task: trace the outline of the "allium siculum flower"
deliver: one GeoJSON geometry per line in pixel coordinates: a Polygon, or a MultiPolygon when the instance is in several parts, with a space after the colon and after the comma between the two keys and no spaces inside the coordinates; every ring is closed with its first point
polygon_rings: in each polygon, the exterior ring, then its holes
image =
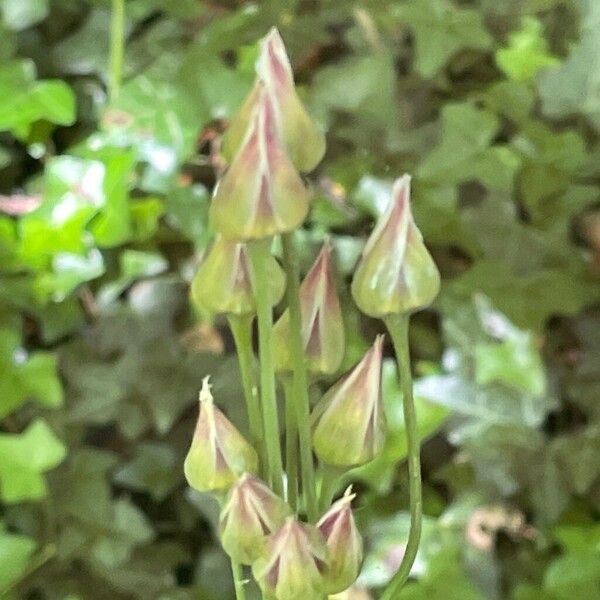
{"type": "Polygon", "coordinates": [[[328,551],[328,562],[325,580],[327,593],[338,593],[343,591],[353,584],[358,576],[363,556],[363,545],[361,536],[356,526],[351,508],[351,503],[355,496],[349,486],[343,497],[336,501],[317,523],[317,527],[325,540],[328,551]]]}
{"type": "MultiPolygon", "coordinates": [[[[212,314],[229,314],[236,315],[251,314],[256,312],[256,305],[250,277],[250,263],[246,243],[226,239],[218,234],[204,258],[192,282],[191,289],[192,300],[203,310],[212,314]]],[[[277,304],[283,296],[285,289],[285,276],[279,264],[275,258],[269,255],[269,287],[272,305],[277,304]]]]}
{"type": "MultiPolygon", "coordinates": [[[[300,301],[302,324],[302,337],[308,370],[316,373],[331,374],[338,370],[341,364],[345,349],[345,334],[339,299],[337,293],[331,257],[331,246],[327,240],[300,287],[300,301]]],[[[292,370],[294,358],[290,354],[290,333],[289,310],[286,310],[274,327],[275,360],[276,370],[292,370]]]]}
{"type": "Polygon", "coordinates": [[[245,473],[233,486],[226,501],[221,513],[219,526],[222,545],[228,554],[235,560],[243,564],[252,564],[260,555],[263,550],[267,537],[282,527],[285,521],[292,513],[291,508],[257,477],[245,473]]]}
{"type": "Polygon", "coordinates": [[[315,452],[322,462],[332,466],[345,467],[360,465],[370,461],[381,451],[385,438],[385,418],[382,401],[381,380],[383,335],[379,335],[373,345],[358,364],[327,391],[313,411],[312,419],[314,427],[313,442],[315,452]]]}
{"type": "Polygon", "coordinates": [[[258,468],[258,457],[256,452],[235,427],[215,405],[210,389],[209,379],[207,376],[203,381],[200,397],[200,411],[191,446],[184,463],[184,472],[189,485],[199,491],[223,491],[229,489],[244,472],[255,473],[258,468]]]}
{"type": "Polygon", "coordinates": [[[210,210],[210,216],[214,229],[229,239],[247,240],[267,237],[296,229],[304,220],[309,210],[310,194],[289,158],[276,130],[274,106],[264,87],[260,84],[255,112],[244,140],[227,171],[216,187],[210,210]]]}
{"type": "Polygon", "coordinates": [[[314,526],[302,523],[290,517],[280,529],[268,538],[263,556],[254,563],[252,569],[255,578],[266,597],[278,600],[322,600],[324,593],[324,583],[322,575],[326,568],[327,550],[320,533],[314,526]]]}
{"type": "Polygon", "coordinates": [[[273,106],[277,132],[283,143],[292,162],[300,172],[310,172],[319,163],[325,153],[325,139],[323,134],[309,116],[298,96],[295,88],[292,70],[283,41],[276,28],[273,28],[263,40],[257,66],[257,81],[225,133],[222,150],[225,157],[231,160],[242,143],[258,101],[262,84],[273,106]]]}
{"type": "Polygon", "coordinates": [[[381,217],[367,242],[354,276],[351,289],[355,302],[362,312],[374,317],[384,317],[389,315],[410,313],[424,308],[431,304],[439,292],[440,282],[440,275],[434,262],[423,242],[422,235],[414,222],[410,208],[410,176],[404,175],[395,182],[391,201],[387,209],[381,217]]]}

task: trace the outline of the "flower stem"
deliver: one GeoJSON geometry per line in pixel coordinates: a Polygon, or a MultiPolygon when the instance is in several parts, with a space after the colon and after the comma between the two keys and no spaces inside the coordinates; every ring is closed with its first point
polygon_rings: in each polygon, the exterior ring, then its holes
{"type": "Polygon", "coordinates": [[[293,391],[299,440],[302,477],[302,487],[306,509],[309,520],[314,521],[318,516],[318,507],[316,495],[310,420],[310,412],[308,392],[308,380],[304,358],[304,353],[301,330],[301,315],[299,295],[299,267],[292,234],[282,234],[284,266],[287,278],[287,296],[290,319],[290,342],[291,354],[294,358],[293,375],[293,391]]]}
{"type": "Polygon", "coordinates": [[[321,513],[324,513],[330,506],[340,483],[340,479],[343,473],[341,469],[326,465],[321,465],[322,473],[321,486],[319,500],[319,508],[321,513]]]}
{"type": "Polygon", "coordinates": [[[257,307],[257,312],[259,340],[260,380],[262,403],[264,433],[271,485],[276,494],[283,496],[283,473],[275,383],[272,341],[272,311],[269,293],[268,270],[269,246],[270,240],[261,240],[248,244],[251,267],[251,276],[257,307]]]}
{"type": "Polygon", "coordinates": [[[110,31],[110,43],[109,66],[108,70],[109,74],[109,105],[118,97],[120,91],[122,79],[124,55],[125,35],[125,0],[112,0],[112,7],[110,31]]]}
{"type": "Polygon", "coordinates": [[[298,506],[298,436],[297,423],[293,391],[293,381],[287,374],[282,378],[285,395],[286,409],[286,463],[285,463],[287,479],[287,501],[294,511],[297,512],[298,506]]]}
{"type": "Polygon", "coordinates": [[[240,564],[231,559],[231,565],[232,573],[234,581],[236,600],[246,600],[245,587],[244,588],[245,583],[244,581],[242,568],[240,564]]]}
{"type": "Polygon", "coordinates": [[[252,329],[253,315],[230,315],[228,319],[236,348],[240,370],[250,428],[253,444],[260,457],[262,469],[266,469],[267,461],[262,425],[260,400],[256,375],[256,367],[252,344],[252,329]]]}
{"type": "Polygon", "coordinates": [[[381,597],[381,600],[394,600],[398,595],[409,575],[415,560],[420,542],[422,523],[422,490],[420,456],[420,445],[417,427],[417,420],[413,396],[413,387],[410,362],[408,331],[409,327],[409,315],[395,315],[385,319],[385,323],[391,336],[395,351],[403,397],[403,409],[407,440],[409,481],[410,509],[411,520],[409,534],[405,552],[400,565],[381,597]]]}

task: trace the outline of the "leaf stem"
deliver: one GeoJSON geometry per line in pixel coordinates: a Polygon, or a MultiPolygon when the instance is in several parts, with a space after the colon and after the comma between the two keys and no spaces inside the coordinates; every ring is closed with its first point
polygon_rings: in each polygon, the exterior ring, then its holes
{"type": "Polygon", "coordinates": [[[252,440],[254,446],[260,456],[262,470],[267,468],[267,459],[263,433],[259,392],[257,379],[255,358],[252,345],[252,331],[253,315],[229,315],[228,320],[236,348],[240,370],[252,440]]]}
{"type": "Polygon", "coordinates": [[[245,582],[243,576],[242,566],[231,558],[231,565],[232,573],[234,581],[236,600],[246,600],[245,587],[244,588],[245,582]]]}
{"type": "Polygon", "coordinates": [[[269,246],[270,240],[259,240],[248,244],[251,267],[251,276],[257,307],[257,312],[259,340],[260,380],[262,403],[264,433],[270,478],[273,491],[283,497],[283,471],[275,383],[272,342],[272,311],[269,290],[267,265],[269,256],[269,246]]]}
{"type": "Polygon", "coordinates": [[[287,278],[287,296],[290,319],[290,342],[291,354],[294,360],[293,371],[293,391],[299,440],[302,477],[302,487],[306,509],[309,520],[314,521],[318,518],[318,507],[316,495],[310,420],[310,412],[308,392],[308,380],[304,358],[304,352],[301,329],[301,314],[299,294],[299,266],[292,233],[282,234],[284,266],[287,278]]]}
{"type": "Polygon", "coordinates": [[[125,34],[125,0],[112,0],[112,6],[110,32],[109,67],[109,104],[113,103],[119,95],[122,81],[124,56],[125,34]]]}
{"type": "Polygon", "coordinates": [[[394,315],[385,319],[385,323],[391,336],[395,351],[401,388],[403,395],[403,409],[407,440],[409,481],[410,509],[410,529],[405,552],[400,565],[381,597],[381,600],[393,600],[397,598],[410,573],[416,557],[420,541],[422,524],[422,490],[420,456],[420,445],[417,428],[417,421],[413,395],[413,387],[411,371],[408,333],[409,327],[409,315],[394,315]]]}

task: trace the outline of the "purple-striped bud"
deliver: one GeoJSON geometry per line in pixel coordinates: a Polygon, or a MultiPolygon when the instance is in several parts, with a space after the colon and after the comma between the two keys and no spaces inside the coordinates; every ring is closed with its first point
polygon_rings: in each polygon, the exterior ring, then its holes
{"type": "Polygon", "coordinates": [[[350,505],[356,495],[351,492],[351,485],[346,491],[343,497],[334,503],[318,522],[317,527],[324,539],[328,550],[328,566],[325,578],[327,592],[331,594],[342,592],[355,582],[358,576],[363,556],[363,545],[361,536],[356,526],[350,505]]]}
{"type": "Polygon", "coordinates": [[[263,40],[257,65],[257,82],[245,100],[237,114],[233,119],[224,137],[222,150],[225,157],[231,159],[242,144],[258,100],[262,83],[273,105],[277,131],[292,162],[300,172],[308,172],[313,170],[323,157],[325,150],[325,139],[323,134],[311,119],[299,98],[295,89],[293,74],[283,41],[274,27],[263,40]]]}
{"type": "Polygon", "coordinates": [[[219,526],[222,545],[228,554],[235,560],[243,564],[252,564],[262,553],[267,537],[282,527],[285,521],[292,513],[291,508],[280,498],[276,495],[259,478],[245,473],[232,488],[221,513],[219,526]]]}
{"type": "MultiPolygon", "coordinates": [[[[227,240],[218,234],[204,258],[191,284],[191,293],[192,299],[201,310],[213,314],[231,314],[235,315],[252,314],[256,312],[256,305],[250,277],[250,265],[246,243],[227,240]]],[[[268,282],[272,306],[277,304],[283,296],[285,289],[285,276],[277,260],[269,255],[269,278],[268,282]]]]}
{"type": "MultiPolygon", "coordinates": [[[[333,272],[330,243],[326,242],[300,287],[300,302],[302,325],[302,339],[308,368],[311,372],[327,374],[333,373],[339,369],[344,355],[345,347],[345,336],[342,315],[333,272]]],[[[291,356],[289,343],[290,333],[289,310],[286,310],[274,327],[275,363],[277,370],[288,371],[293,369],[294,357],[291,356]]]]}
{"type": "Polygon", "coordinates": [[[252,568],[254,576],[265,596],[279,600],[322,600],[325,592],[322,573],[326,570],[327,550],[320,533],[314,526],[301,523],[292,517],[287,520],[282,528],[268,538],[263,556],[256,561],[252,568]]]}
{"type": "Polygon", "coordinates": [[[429,306],[438,294],[440,286],[440,276],[437,268],[423,241],[422,236],[414,221],[410,208],[410,176],[404,175],[395,182],[390,204],[379,220],[367,242],[354,276],[351,289],[355,302],[362,312],[374,317],[384,317],[388,315],[414,312],[429,306]]]}
{"type": "Polygon", "coordinates": [[[328,390],[313,411],[312,419],[314,427],[313,442],[315,452],[321,461],[327,464],[344,468],[370,462],[382,449],[385,437],[385,418],[382,400],[381,380],[383,335],[376,337],[374,344],[357,365],[328,390]]]}
{"type": "Polygon", "coordinates": [[[277,132],[274,106],[262,83],[257,100],[257,105],[247,133],[230,166],[216,188],[210,211],[210,216],[214,229],[229,239],[245,240],[262,238],[294,230],[302,223],[308,212],[310,203],[310,194],[290,160],[277,132]]]}
{"type": "Polygon", "coordinates": [[[207,376],[203,381],[200,397],[200,411],[191,446],[184,463],[184,472],[189,485],[199,491],[223,491],[229,489],[244,472],[255,473],[258,468],[258,457],[256,452],[235,427],[214,404],[207,376]]]}

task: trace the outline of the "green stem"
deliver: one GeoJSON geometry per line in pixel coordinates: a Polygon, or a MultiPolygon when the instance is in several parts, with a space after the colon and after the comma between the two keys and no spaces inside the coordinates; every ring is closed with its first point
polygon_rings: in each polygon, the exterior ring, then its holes
{"type": "Polygon", "coordinates": [[[242,568],[240,564],[231,559],[231,565],[232,573],[234,581],[236,600],[246,600],[245,587],[244,588],[245,583],[244,581],[242,568]]]}
{"type": "Polygon", "coordinates": [[[308,517],[310,521],[315,521],[318,516],[318,507],[316,495],[310,419],[310,412],[308,392],[308,380],[304,358],[304,351],[301,330],[302,326],[299,293],[299,267],[292,234],[282,234],[284,266],[287,278],[287,296],[290,319],[290,344],[291,354],[294,358],[293,375],[293,390],[299,440],[302,477],[302,488],[308,517]]]}
{"type": "Polygon", "coordinates": [[[119,96],[122,81],[125,39],[125,0],[112,0],[112,8],[110,32],[109,79],[109,105],[119,96]]]}
{"type": "Polygon", "coordinates": [[[321,465],[322,471],[322,477],[319,501],[320,512],[323,513],[331,506],[333,498],[338,488],[342,471],[337,468],[325,465],[321,465]]]}
{"type": "Polygon", "coordinates": [[[422,523],[422,491],[420,457],[420,443],[417,428],[417,420],[413,397],[413,389],[410,360],[408,331],[409,327],[409,315],[398,315],[387,318],[385,322],[391,337],[395,350],[399,377],[403,395],[403,408],[408,450],[409,489],[410,499],[410,511],[411,519],[408,540],[403,558],[397,571],[381,596],[381,600],[392,600],[396,599],[408,577],[415,560],[420,542],[422,523]]]}
{"type": "Polygon", "coordinates": [[[253,316],[247,315],[229,315],[228,320],[236,348],[242,381],[250,428],[253,444],[261,459],[261,465],[266,468],[267,460],[263,432],[260,402],[256,372],[256,366],[252,343],[252,330],[253,316]]]}
{"type": "Polygon", "coordinates": [[[293,386],[293,381],[287,374],[282,379],[285,393],[286,411],[286,458],[287,492],[287,501],[294,511],[297,512],[298,506],[298,438],[297,421],[294,401],[293,386]]]}
{"type": "Polygon", "coordinates": [[[261,240],[248,244],[252,281],[257,307],[257,312],[259,340],[260,378],[262,402],[264,434],[271,484],[274,492],[283,497],[283,473],[275,383],[272,341],[272,310],[269,292],[269,275],[268,270],[269,246],[270,240],[261,240]]]}

